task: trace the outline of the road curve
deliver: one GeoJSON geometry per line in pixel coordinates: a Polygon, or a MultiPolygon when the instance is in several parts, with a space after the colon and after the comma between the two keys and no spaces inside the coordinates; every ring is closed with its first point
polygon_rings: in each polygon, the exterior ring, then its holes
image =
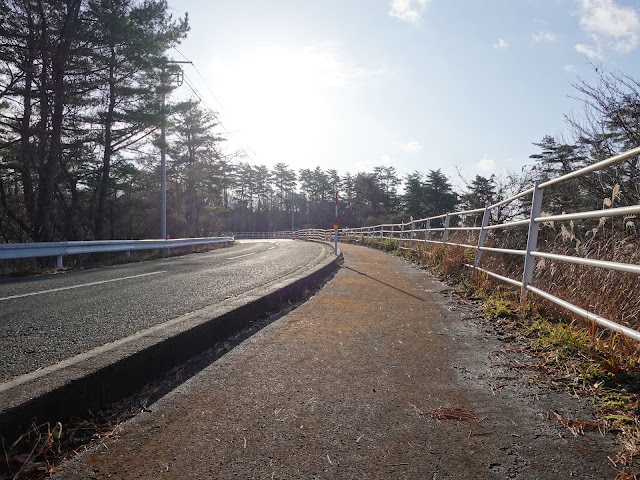
{"type": "Polygon", "coordinates": [[[57,362],[102,345],[125,337],[180,316],[244,293],[297,272],[328,252],[321,244],[283,240],[241,240],[231,248],[205,253],[54,275],[7,280],[0,283],[0,382],[57,362]]]}

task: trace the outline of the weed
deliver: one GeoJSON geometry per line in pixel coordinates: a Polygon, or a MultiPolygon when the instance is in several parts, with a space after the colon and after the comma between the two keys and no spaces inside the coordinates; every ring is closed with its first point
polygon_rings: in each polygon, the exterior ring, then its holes
{"type": "Polygon", "coordinates": [[[397,240],[389,238],[387,238],[384,242],[382,248],[384,251],[389,252],[393,252],[397,250],[398,248],[398,244],[397,240]]]}
{"type": "Polygon", "coordinates": [[[613,426],[621,427],[626,426],[630,426],[634,424],[634,418],[628,416],[617,414],[612,414],[608,415],[603,415],[603,419],[610,423],[613,426]]]}
{"type": "Polygon", "coordinates": [[[507,299],[502,298],[498,296],[491,296],[486,298],[482,307],[483,312],[487,317],[494,318],[511,318],[515,317],[517,310],[514,309],[512,302],[507,299]]]}
{"type": "Polygon", "coordinates": [[[623,392],[610,392],[612,393],[601,397],[599,411],[603,412],[622,411],[634,411],[638,409],[638,400],[635,395],[623,392]]]}

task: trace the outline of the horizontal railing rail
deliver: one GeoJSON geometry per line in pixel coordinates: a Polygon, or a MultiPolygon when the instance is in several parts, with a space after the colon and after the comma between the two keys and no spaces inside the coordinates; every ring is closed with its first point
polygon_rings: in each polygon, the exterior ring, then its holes
{"type": "Polygon", "coordinates": [[[63,256],[80,254],[118,252],[127,252],[142,250],[165,250],[174,248],[191,247],[224,243],[230,243],[234,241],[234,236],[218,237],[187,238],[166,240],[158,239],[136,240],[108,240],[86,241],[50,242],[0,244],[0,260],[32,258],[37,257],[56,257],[57,268],[62,268],[63,256]]]}

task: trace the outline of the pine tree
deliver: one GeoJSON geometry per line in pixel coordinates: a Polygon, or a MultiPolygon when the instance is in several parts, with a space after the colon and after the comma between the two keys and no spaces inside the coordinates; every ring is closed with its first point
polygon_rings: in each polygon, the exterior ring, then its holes
{"type": "Polygon", "coordinates": [[[414,172],[405,176],[404,181],[404,193],[402,201],[403,205],[403,210],[405,214],[417,220],[418,219],[426,217],[426,198],[427,200],[426,190],[423,179],[423,174],[415,170],[414,172]]]}
{"type": "Polygon", "coordinates": [[[425,203],[426,209],[425,216],[434,216],[454,211],[458,201],[457,195],[453,190],[448,178],[439,170],[431,170],[427,173],[424,185],[426,198],[425,203]]]}
{"type": "Polygon", "coordinates": [[[469,186],[468,191],[463,194],[460,199],[463,209],[468,210],[483,208],[495,202],[496,200],[496,189],[495,178],[493,175],[488,178],[478,175],[476,176],[469,186]]]}
{"type": "Polygon", "coordinates": [[[211,226],[215,223],[209,218],[201,218],[207,206],[213,211],[222,205],[222,185],[219,181],[221,172],[219,144],[223,139],[214,132],[218,124],[213,114],[202,109],[198,101],[190,100],[176,106],[176,112],[171,118],[171,130],[173,139],[168,149],[170,159],[168,173],[173,189],[173,211],[184,223],[186,230],[169,232],[172,237],[199,236],[212,233],[211,226]]]}
{"type": "MultiPolygon", "coordinates": [[[[541,153],[530,155],[530,158],[538,161],[534,168],[540,181],[544,181],[564,175],[578,169],[584,164],[585,158],[579,154],[579,148],[573,145],[559,144],[552,136],[544,136],[541,142],[533,144],[541,149],[541,153]]],[[[543,209],[550,213],[559,214],[565,211],[578,211],[585,203],[584,180],[571,180],[550,188],[543,196],[543,209]]]]}
{"type": "Polygon", "coordinates": [[[95,238],[103,238],[106,215],[106,199],[112,187],[110,173],[113,157],[122,149],[130,147],[145,138],[150,131],[158,126],[161,120],[160,104],[155,95],[156,88],[161,82],[159,64],[162,64],[164,52],[185,36],[188,29],[187,18],[173,22],[166,1],[146,1],[141,3],[130,0],[90,0],[84,18],[85,24],[92,27],[88,32],[93,46],[90,59],[95,68],[94,80],[99,86],[94,99],[93,121],[100,127],[97,140],[102,149],[95,217],[95,238]]]}

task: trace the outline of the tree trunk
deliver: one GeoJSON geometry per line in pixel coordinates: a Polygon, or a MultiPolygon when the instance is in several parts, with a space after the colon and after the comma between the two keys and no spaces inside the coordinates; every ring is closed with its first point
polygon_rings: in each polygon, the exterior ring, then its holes
{"type": "Polygon", "coordinates": [[[103,239],[104,235],[104,227],[106,216],[106,200],[108,195],[110,184],[110,170],[112,150],[112,130],[116,100],[115,95],[115,67],[116,57],[115,50],[112,46],[109,70],[109,101],[108,108],[105,119],[104,134],[104,148],[102,170],[98,195],[98,203],[95,221],[95,235],[96,239],[103,239]]]}
{"type": "Polygon", "coordinates": [[[51,87],[53,99],[53,109],[51,117],[51,129],[49,150],[41,170],[38,197],[38,221],[40,229],[38,237],[40,241],[53,241],[53,209],[55,188],[55,180],[62,153],[62,132],[64,107],[66,98],[65,77],[71,44],[82,0],[71,0],[67,5],[67,9],[54,54],[51,60],[52,78],[51,87]]]}
{"type": "Polygon", "coordinates": [[[28,30],[27,37],[27,52],[23,70],[25,74],[23,100],[23,115],[20,127],[20,175],[23,186],[23,199],[28,221],[30,227],[26,232],[29,236],[33,238],[35,223],[36,225],[36,209],[33,182],[32,178],[33,170],[32,166],[33,160],[32,144],[31,133],[33,84],[34,76],[34,64],[36,53],[36,47],[34,35],[34,25],[32,13],[30,8],[31,4],[27,2],[27,26],[28,30]]]}

